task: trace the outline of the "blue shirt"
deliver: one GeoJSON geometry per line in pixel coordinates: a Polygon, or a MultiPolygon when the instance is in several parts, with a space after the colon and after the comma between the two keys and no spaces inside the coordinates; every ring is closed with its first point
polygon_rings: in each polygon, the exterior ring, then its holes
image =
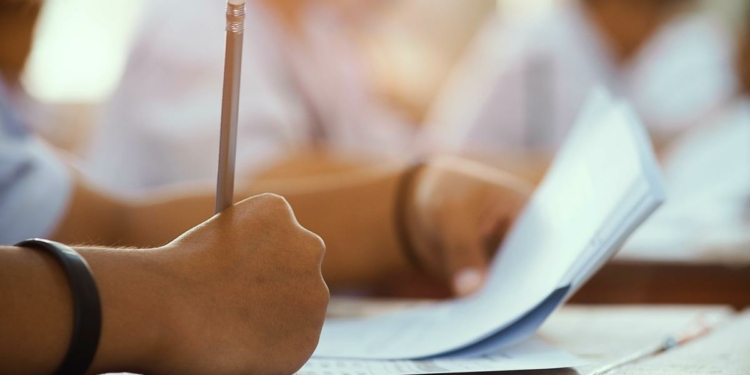
{"type": "Polygon", "coordinates": [[[16,111],[12,107],[4,83],[0,79],[0,245],[10,245],[27,238],[49,236],[63,216],[72,192],[72,180],[66,167],[49,148],[30,133],[28,128],[16,111]]]}

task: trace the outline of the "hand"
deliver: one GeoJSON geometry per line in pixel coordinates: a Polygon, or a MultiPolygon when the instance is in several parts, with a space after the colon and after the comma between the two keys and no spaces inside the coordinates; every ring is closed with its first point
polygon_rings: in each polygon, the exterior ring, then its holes
{"type": "Polygon", "coordinates": [[[173,318],[172,334],[165,346],[167,351],[158,373],[185,374],[292,374],[308,360],[317,345],[329,297],[329,293],[320,271],[325,248],[320,238],[299,225],[290,207],[283,198],[273,195],[261,195],[241,202],[184,234],[163,249],[164,256],[172,263],[169,276],[178,285],[173,295],[179,308],[173,318]]]}
{"type": "Polygon", "coordinates": [[[482,286],[490,259],[500,244],[505,233],[524,205],[533,187],[528,183],[514,176],[472,161],[456,158],[441,158],[430,162],[416,175],[411,196],[411,206],[407,208],[408,229],[419,263],[431,274],[447,281],[456,295],[465,296],[474,292],[482,286]]]}

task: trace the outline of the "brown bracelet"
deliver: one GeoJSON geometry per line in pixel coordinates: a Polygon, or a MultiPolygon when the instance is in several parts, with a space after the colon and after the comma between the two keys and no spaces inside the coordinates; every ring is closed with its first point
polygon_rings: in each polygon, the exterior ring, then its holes
{"type": "Polygon", "coordinates": [[[415,178],[425,165],[422,161],[414,163],[403,172],[399,180],[396,188],[394,214],[394,221],[397,238],[401,246],[403,253],[411,265],[418,270],[422,270],[423,268],[417,254],[416,249],[409,234],[407,220],[407,208],[409,204],[409,199],[413,186],[415,178]]]}

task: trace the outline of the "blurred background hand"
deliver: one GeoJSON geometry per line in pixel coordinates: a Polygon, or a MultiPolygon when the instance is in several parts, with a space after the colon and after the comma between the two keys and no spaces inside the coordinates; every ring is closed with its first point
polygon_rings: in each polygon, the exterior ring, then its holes
{"type": "Polygon", "coordinates": [[[412,204],[407,215],[410,234],[420,264],[428,273],[448,282],[455,295],[464,296],[471,294],[482,286],[489,262],[497,250],[505,234],[521,210],[533,188],[531,184],[510,174],[466,159],[442,157],[430,162],[417,176],[412,193],[412,204]]]}

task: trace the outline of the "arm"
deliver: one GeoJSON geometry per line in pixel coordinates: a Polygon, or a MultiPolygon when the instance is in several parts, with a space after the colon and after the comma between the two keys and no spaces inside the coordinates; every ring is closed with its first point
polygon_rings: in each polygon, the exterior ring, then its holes
{"type": "MultiPolygon", "coordinates": [[[[302,225],[324,238],[329,249],[323,269],[328,283],[337,286],[354,286],[367,285],[390,273],[409,269],[395,236],[392,222],[395,187],[401,171],[399,166],[386,165],[381,167],[361,167],[315,177],[268,179],[237,188],[236,197],[243,198],[269,192],[282,195],[289,201],[302,225]]],[[[79,177],[69,212],[54,236],[56,240],[67,243],[95,243],[115,246],[158,247],[170,241],[186,230],[213,216],[215,193],[212,186],[165,189],[145,199],[133,200],[115,198],[88,185],[84,179],[79,177]]]]}
{"type": "MultiPolygon", "coordinates": [[[[333,286],[363,286],[411,267],[404,256],[393,223],[396,187],[404,169],[401,164],[387,164],[351,168],[317,176],[258,181],[237,189],[237,197],[244,197],[271,191],[286,197],[303,225],[321,236],[326,242],[328,250],[323,269],[326,280],[333,286]]],[[[474,163],[458,159],[435,159],[419,174],[408,204],[409,231],[427,271],[436,277],[448,282],[465,268],[476,268],[482,273],[487,262],[486,255],[496,248],[503,225],[520,209],[530,188],[527,184],[505,173],[474,163]]],[[[210,186],[190,190],[164,191],[145,200],[109,205],[106,196],[79,183],[81,202],[103,202],[91,204],[91,209],[103,210],[110,219],[97,220],[106,236],[111,235],[108,243],[148,247],[164,244],[182,232],[213,214],[214,191],[210,186]],[[111,227],[121,230],[112,234],[111,227]]],[[[79,206],[75,198],[68,218],[58,232],[57,238],[74,243],[88,238],[86,231],[70,231],[68,223],[93,216],[74,212],[79,206]]]]}
{"type": "MultiPolygon", "coordinates": [[[[27,374],[51,374],[63,359],[71,338],[73,316],[71,295],[66,278],[60,266],[50,255],[35,250],[4,247],[0,249],[0,264],[4,271],[0,275],[0,289],[4,306],[0,311],[0,328],[0,373],[27,374]]],[[[101,342],[92,370],[97,373],[125,368],[126,364],[155,361],[154,355],[160,352],[159,333],[167,322],[164,308],[171,308],[165,301],[169,300],[169,288],[165,279],[152,267],[143,267],[153,255],[151,251],[112,250],[98,249],[77,249],[94,270],[103,306],[103,322],[101,342]]],[[[135,371],[144,371],[146,368],[131,368],[135,371]]]]}
{"type": "MultiPolygon", "coordinates": [[[[103,320],[101,341],[90,373],[119,371],[160,374],[167,373],[293,373],[308,359],[317,343],[329,295],[320,274],[323,249],[320,239],[299,225],[286,202],[278,197],[264,195],[244,201],[194,228],[166,246],[139,250],[92,248],[77,248],[90,265],[101,296],[103,320]]],[[[0,294],[3,304],[0,314],[0,374],[50,374],[61,361],[68,346],[72,328],[72,303],[68,284],[61,268],[51,256],[31,249],[0,247],[0,294]]]]}

